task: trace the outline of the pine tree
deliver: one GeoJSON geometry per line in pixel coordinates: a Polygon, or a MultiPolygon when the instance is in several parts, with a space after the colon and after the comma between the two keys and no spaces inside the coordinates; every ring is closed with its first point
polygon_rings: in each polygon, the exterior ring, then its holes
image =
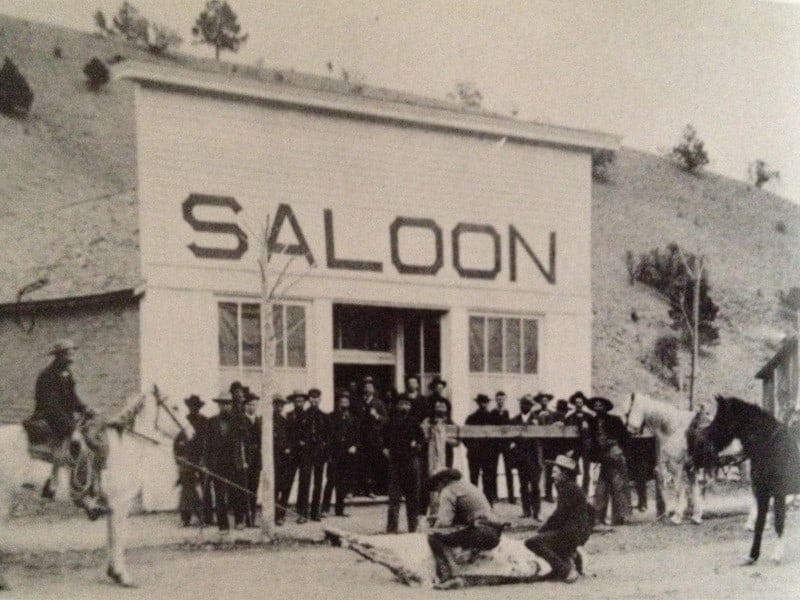
{"type": "Polygon", "coordinates": [[[249,34],[241,34],[241,27],[238,21],[238,17],[227,2],[223,0],[207,0],[204,10],[200,13],[192,30],[192,34],[198,39],[198,43],[208,44],[214,47],[216,60],[219,60],[220,50],[226,50],[237,52],[241,44],[246,42],[249,34]]]}
{"type": "Polygon", "coordinates": [[[27,114],[33,101],[34,95],[29,85],[16,66],[7,56],[0,71],[0,112],[7,115],[14,116],[23,116],[27,114]]]}

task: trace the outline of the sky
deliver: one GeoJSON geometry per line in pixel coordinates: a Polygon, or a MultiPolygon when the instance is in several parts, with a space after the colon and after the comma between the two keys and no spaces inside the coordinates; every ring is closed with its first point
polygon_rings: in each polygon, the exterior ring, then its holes
{"type": "MultiPolygon", "coordinates": [[[[694,125],[712,160],[707,169],[745,181],[749,164],[759,158],[781,172],[781,180],[767,188],[800,204],[800,51],[800,5],[796,2],[651,0],[472,0],[229,0],[249,38],[238,54],[223,53],[223,59],[326,75],[330,62],[337,77],[343,68],[367,84],[443,98],[461,81],[473,82],[482,93],[486,108],[528,120],[608,132],[620,135],[624,146],[662,154],[676,145],[686,124],[694,125]]],[[[91,31],[94,11],[101,8],[109,20],[123,2],[119,0],[0,0],[0,13],[91,31]]],[[[171,27],[184,37],[183,51],[213,57],[213,48],[191,44],[191,28],[205,0],[136,0],[132,2],[149,20],[171,27]]]]}

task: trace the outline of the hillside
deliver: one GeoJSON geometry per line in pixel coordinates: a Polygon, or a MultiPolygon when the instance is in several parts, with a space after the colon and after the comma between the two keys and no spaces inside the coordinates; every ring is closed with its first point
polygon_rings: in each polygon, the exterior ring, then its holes
{"type": "MultiPolygon", "coordinates": [[[[793,324],[779,314],[776,292],[800,285],[800,208],[779,197],[717,175],[692,176],[681,172],[665,159],[625,148],[618,152],[610,183],[594,185],[592,228],[592,288],[595,319],[593,333],[593,390],[614,397],[634,388],[678,401],[680,395],[643,366],[643,357],[651,352],[653,341],[667,329],[666,306],[642,285],[629,286],[624,252],[642,253],[673,241],[708,258],[712,297],[720,306],[721,343],[701,358],[698,398],[707,398],[720,391],[756,400],[760,395],[760,383],[752,376],[773,353],[781,332],[787,333],[793,324]],[[631,310],[640,317],[634,323],[631,310]]],[[[15,301],[16,290],[42,276],[49,283],[29,296],[31,300],[127,289],[140,283],[134,252],[138,231],[135,200],[135,147],[132,84],[116,80],[95,94],[84,86],[83,65],[94,56],[107,60],[118,55],[130,59],[197,65],[222,71],[246,70],[189,57],[158,58],[127,44],[87,34],[0,16],[0,58],[9,55],[29,82],[36,95],[30,116],[20,120],[0,117],[0,240],[6,260],[0,270],[0,304],[15,301]],[[56,45],[61,49],[61,59],[53,56],[56,45]],[[117,265],[112,272],[103,265],[117,265]]],[[[256,74],[278,81],[353,93],[351,84],[292,72],[262,69],[256,74]]],[[[364,94],[392,99],[392,91],[369,88],[364,94]]],[[[444,102],[414,99],[438,106],[444,102]]]]}

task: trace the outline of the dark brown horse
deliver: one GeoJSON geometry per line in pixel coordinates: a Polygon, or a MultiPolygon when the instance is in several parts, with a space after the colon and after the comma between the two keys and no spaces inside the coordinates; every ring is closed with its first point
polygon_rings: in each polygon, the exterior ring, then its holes
{"type": "Polygon", "coordinates": [[[753,564],[759,559],[762,536],[770,500],[774,498],[774,524],[778,542],[772,557],[775,562],[781,562],[784,550],[783,539],[787,495],[800,493],[800,453],[786,426],[775,419],[771,414],[756,406],[734,397],[716,396],[717,410],[711,424],[701,433],[711,444],[717,453],[737,438],[741,442],[745,455],[751,460],[751,475],[753,491],[757,505],[757,515],[752,546],[746,564],[753,564]]]}

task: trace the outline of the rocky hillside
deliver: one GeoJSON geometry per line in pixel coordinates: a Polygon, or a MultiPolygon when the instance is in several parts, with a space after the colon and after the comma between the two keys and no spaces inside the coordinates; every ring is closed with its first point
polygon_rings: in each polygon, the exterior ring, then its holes
{"type": "MultiPolygon", "coordinates": [[[[776,292],[800,285],[800,207],[743,183],[711,174],[694,176],[683,173],[663,158],[627,149],[619,150],[609,183],[594,186],[592,237],[593,256],[594,348],[593,383],[596,392],[617,396],[633,388],[678,401],[686,397],[647,367],[655,338],[667,332],[667,309],[661,300],[641,285],[629,285],[625,258],[626,250],[637,255],[673,242],[707,257],[712,297],[720,306],[721,342],[701,357],[697,396],[706,399],[716,392],[732,393],[755,400],[760,396],[760,383],[752,376],[776,349],[781,335],[790,331],[794,323],[780,314],[776,292]]],[[[57,209],[85,203],[81,223],[95,210],[109,211],[106,199],[120,200],[125,219],[112,212],[99,221],[124,230],[118,238],[136,236],[133,197],[135,186],[135,145],[131,83],[114,81],[96,93],[86,89],[83,67],[94,55],[104,60],[122,58],[188,64],[207,61],[185,57],[157,58],[128,44],[88,34],[0,16],[0,59],[7,55],[16,63],[36,94],[31,112],[25,120],[0,117],[0,230],[11,231],[11,224],[30,218],[41,226],[59,218],[57,209]]],[[[91,255],[91,248],[69,248],[69,256],[50,256],[53,265],[91,255]]],[[[273,77],[303,79],[301,74],[271,71],[273,77]]],[[[329,79],[325,85],[333,89],[348,85],[329,79]]],[[[4,249],[17,242],[1,234],[4,249]]],[[[3,268],[3,279],[14,278],[13,269],[3,268]]],[[[109,242],[99,233],[89,243],[109,242]]],[[[212,64],[211,68],[232,71],[234,67],[212,64]]],[[[392,93],[373,89],[375,95],[392,93]]]]}

